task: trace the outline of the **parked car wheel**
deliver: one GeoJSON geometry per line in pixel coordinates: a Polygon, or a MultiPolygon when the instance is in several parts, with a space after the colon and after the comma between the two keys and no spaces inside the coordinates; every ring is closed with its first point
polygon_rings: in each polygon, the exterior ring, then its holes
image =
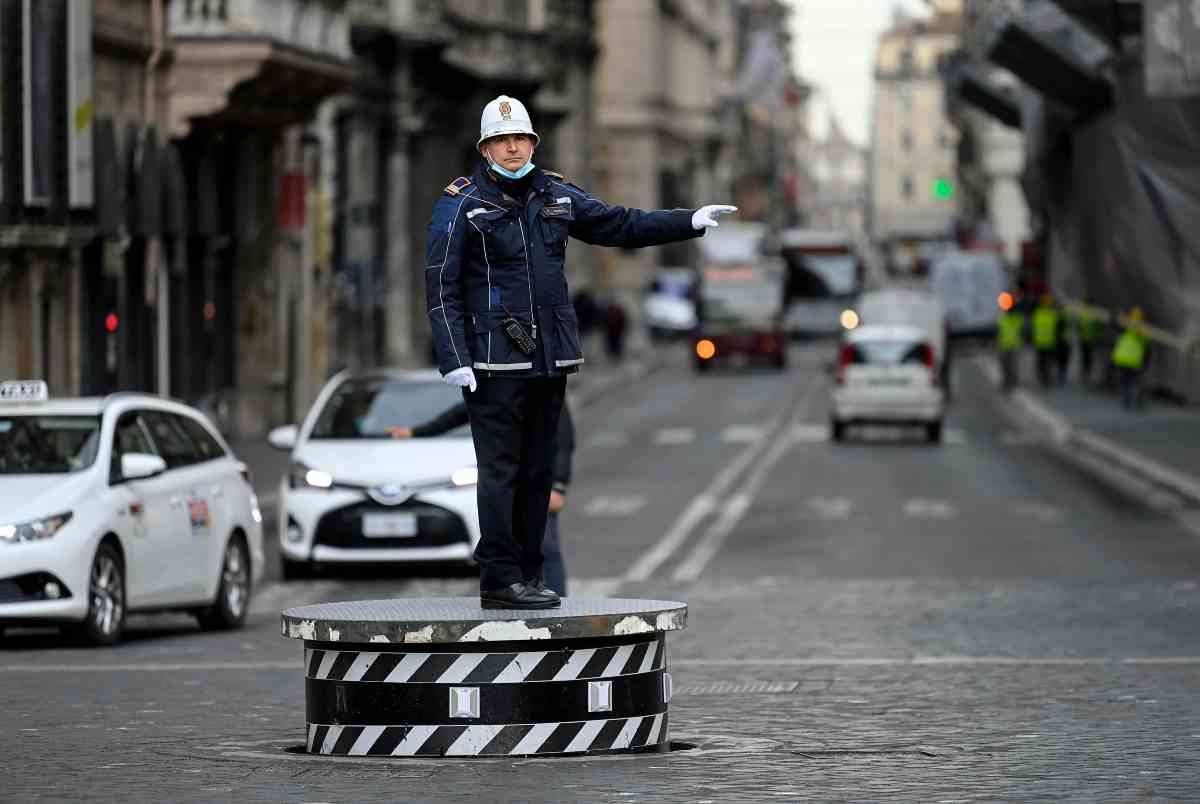
{"type": "Polygon", "coordinates": [[[103,542],[99,546],[94,557],[89,577],[88,608],[85,620],[71,629],[75,637],[85,644],[99,646],[116,644],[122,637],[126,618],[124,565],[119,552],[111,543],[103,542]]]}
{"type": "Polygon", "coordinates": [[[845,440],[846,423],[835,419],[831,421],[831,436],[833,441],[839,443],[845,440]]]}
{"type": "Polygon", "coordinates": [[[248,613],[251,593],[251,571],[249,555],[244,539],[235,534],[227,544],[222,561],[220,581],[212,606],[196,614],[201,627],[210,630],[228,630],[242,627],[248,613]]]}
{"type": "Polygon", "coordinates": [[[942,420],[937,420],[926,425],[926,430],[927,440],[931,443],[940,443],[942,439],[942,420]]]}

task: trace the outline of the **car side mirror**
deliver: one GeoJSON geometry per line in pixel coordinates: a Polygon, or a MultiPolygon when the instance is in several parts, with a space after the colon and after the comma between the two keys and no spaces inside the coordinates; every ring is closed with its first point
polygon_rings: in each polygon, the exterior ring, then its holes
{"type": "Polygon", "coordinates": [[[298,436],[298,427],[295,425],[287,425],[273,428],[268,435],[268,442],[273,448],[286,451],[292,450],[295,446],[298,436]]]}
{"type": "Polygon", "coordinates": [[[166,471],[167,465],[164,459],[159,456],[145,453],[124,453],[121,458],[121,475],[124,480],[134,480],[148,478],[166,471]]]}

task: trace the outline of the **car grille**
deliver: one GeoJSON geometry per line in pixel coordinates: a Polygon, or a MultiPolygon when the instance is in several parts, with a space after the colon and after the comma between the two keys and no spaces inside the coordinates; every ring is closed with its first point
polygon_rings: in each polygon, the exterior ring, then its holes
{"type": "Polygon", "coordinates": [[[323,515],[318,522],[313,544],[346,549],[417,548],[444,546],[469,542],[469,536],[462,518],[451,510],[427,503],[410,500],[400,505],[387,507],[365,502],[334,510],[323,515]],[[417,535],[410,537],[379,538],[363,536],[362,521],[364,513],[414,513],[417,517],[417,535]]]}

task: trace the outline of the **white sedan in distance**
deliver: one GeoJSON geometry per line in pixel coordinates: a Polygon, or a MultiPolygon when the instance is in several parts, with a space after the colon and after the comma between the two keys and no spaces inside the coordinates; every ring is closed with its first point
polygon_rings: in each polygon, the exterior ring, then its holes
{"type": "Polygon", "coordinates": [[[204,415],[181,403],[146,394],[120,393],[101,398],[51,399],[43,381],[0,382],[0,631],[17,626],[61,625],[89,644],[113,644],[121,638],[128,612],[176,610],[192,613],[206,629],[241,627],[249,610],[251,591],[263,571],[262,518],[248,473],[204,415]]]}
{"type": "Polygon", "coordinates": [[[926,331],[916,326],[876,326],[862,325],[844,334],[839,348],[835,382],[832,392],[831,434],[834,441],[843,441],[847,426],[859,424],[921,424],[925,429],[928,440],[935,443],[941,440],[945,401],[939,378],[935,347],[926,331]]]}
{"type": "Polygon", "coordinates": [[[324,386],[301,425],[275,428],[268,437],[272,447],[291,451],[291,468],[280,484],[279,543],[284,579],[303,577],[319,566],[391,562],[470,562],[479,537],[476,458],[467,424],[431,438],[397,438],[397,429],[419,426],[462,404],[461,390],[446,385],[436,371],[381,370],[339,373],[324,386]]]}

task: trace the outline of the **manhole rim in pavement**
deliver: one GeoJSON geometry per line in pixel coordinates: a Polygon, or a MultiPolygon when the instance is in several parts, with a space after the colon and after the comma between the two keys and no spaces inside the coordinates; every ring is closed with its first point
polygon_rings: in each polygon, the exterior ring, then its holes
{"type": "Polygon", "coordinates": [[[586,755],[409,757],[319,755],[293,751],[304,744],[292,739],[269,738],[245,740],[231,740],[191,745],[190,758],[221,759],[236,761],[279,760],[365,769],[387,770],[418,765],[444,765],[458,761],[477,763],[571,763],[575,762],[661,760],[675,756],[688,757],[768,753],[784,749],[781,742],[768,738],[683,732],[673,734],[671,740],[672,750],[668,752],[649,751],[586,755]]]}

